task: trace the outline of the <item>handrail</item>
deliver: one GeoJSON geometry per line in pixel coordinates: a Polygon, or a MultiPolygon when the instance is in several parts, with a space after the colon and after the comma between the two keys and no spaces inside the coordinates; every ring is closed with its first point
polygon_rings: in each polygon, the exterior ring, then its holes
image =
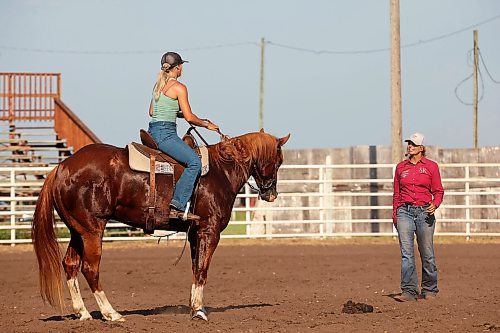
{"type": "Polygon", "coordinates": [[[63,138],[67,140],[68,146],[72,146],[74,151],[78,150],[83,146],[94,143],[101,143],[101,140],[77,117],[59,98],[55,98],[55,109],[54,126],[55,130],[58,134],[59,138],[63,138]]]}

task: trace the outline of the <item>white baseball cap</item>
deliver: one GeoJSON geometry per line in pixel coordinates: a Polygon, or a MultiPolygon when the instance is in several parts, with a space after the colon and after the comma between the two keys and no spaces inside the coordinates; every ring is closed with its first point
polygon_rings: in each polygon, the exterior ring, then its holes
{"type": "Polygon", "coordinates": [[[409,141],[413,143],[418,146],[419,146],[423,145],[424,141],[424,135],[420,133],[416,132],[418,133],[413,133],[409,138],[404,140],[405,142],[409,142],[409,141]]]}

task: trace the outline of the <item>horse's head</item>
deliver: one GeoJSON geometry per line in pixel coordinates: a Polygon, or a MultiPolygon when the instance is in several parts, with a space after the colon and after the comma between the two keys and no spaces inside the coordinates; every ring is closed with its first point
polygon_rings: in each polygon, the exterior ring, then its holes
{"type": "Polygon", "coordinates": [[[278,194],[276,187],[277,185],[277,176],[278,170],[283,161],[283,154],[281,148],[288,140],[290,136],[290,134],[282,138],[277,138],[265,133],[261,129],[259,141],[261,141],[257,156],[255,156],[253,165],[251,171],[251,175],[254,178],[259,189],[259,197],[266,201],[272,202],[277,198],[278,194]]]}

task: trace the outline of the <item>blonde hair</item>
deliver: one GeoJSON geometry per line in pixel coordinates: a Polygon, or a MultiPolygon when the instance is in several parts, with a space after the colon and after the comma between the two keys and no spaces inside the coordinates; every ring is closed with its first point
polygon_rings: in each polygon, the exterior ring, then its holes
{"type": "Polygon", "coordinates": [[[155,101],[159,101],[158,100],[163,89],[165,87],[169,80],[175,78],[170,74],[170,70],[162,67],[162,69],[159,73],[157,77],[157,80],[154,87],[154,93],[155,101]]]}

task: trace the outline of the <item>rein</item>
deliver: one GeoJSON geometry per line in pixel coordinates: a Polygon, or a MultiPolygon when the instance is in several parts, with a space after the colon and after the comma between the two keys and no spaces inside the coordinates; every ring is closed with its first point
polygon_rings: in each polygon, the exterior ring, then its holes
{"type": "Polygon", "coordinates": [[[259,197],[260,196],[260,192],[261,193],[259,188],[254,186],[248,181],[246,182],[251,189],[259,193],[259,197]]]}
{"type": "MultiPolygon", "coordinates": [[[[188,130],[187,129],[187,134],[191,134],[190,133],[193,129],[194,131],[207,147],[209,145],[208,143],[199,132],[195,126],[190,126],[188,130]]],[[[217,132],[220,136],[220,140],[223,141],[230,138],[230,137],[224,134],[218,128],[217,132]]]]}

